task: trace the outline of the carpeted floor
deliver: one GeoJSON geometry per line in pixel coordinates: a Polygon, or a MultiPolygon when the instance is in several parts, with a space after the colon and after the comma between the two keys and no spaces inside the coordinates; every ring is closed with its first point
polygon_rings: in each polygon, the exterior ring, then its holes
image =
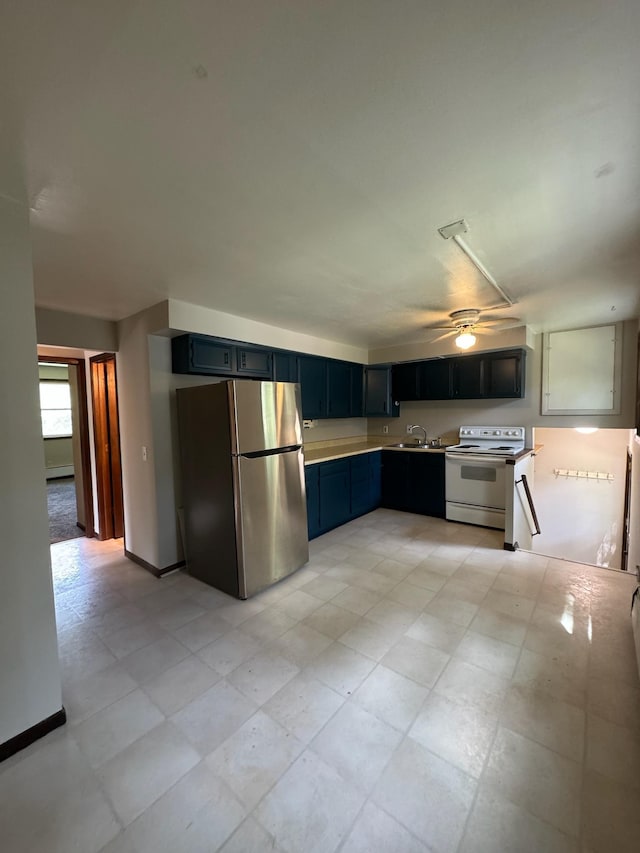
{"type": "Polygon", "coordinates": [[[83,532],[77,525],[77,514],[74,477],[52,480],[47,482],[47,493],[49,520],[50,544],[84,536],[83,532]]]}

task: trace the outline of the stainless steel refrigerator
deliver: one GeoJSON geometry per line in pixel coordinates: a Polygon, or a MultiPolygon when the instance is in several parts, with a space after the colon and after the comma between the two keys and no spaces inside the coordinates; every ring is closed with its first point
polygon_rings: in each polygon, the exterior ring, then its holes
{"type": "Polygon", "coordinates": [[[302,443],[302,424],[299,385],[292,383],[233,380],[177,390],[177,400],[186,558],[188,571],[195,577],[231,595],[245,599],[292,573],[306,563],[309,557],[302,443]]]}

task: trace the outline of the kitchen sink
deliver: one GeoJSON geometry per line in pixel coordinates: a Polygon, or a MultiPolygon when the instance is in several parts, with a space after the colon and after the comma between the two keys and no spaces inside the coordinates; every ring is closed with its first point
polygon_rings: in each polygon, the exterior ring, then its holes
{"type": "Polygon", "coordinates": [[[430,449],[429,445],[414,443],[395,443],[397,444],[388,445],[388,447],[403,449],[415,449],[425,450],[430,449]]]}

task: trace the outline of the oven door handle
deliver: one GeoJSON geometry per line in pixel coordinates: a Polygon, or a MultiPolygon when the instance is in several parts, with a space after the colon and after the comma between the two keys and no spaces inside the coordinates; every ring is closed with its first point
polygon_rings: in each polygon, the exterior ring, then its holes
{"type": "Polygon", "coordinates": [[[481,462],[487,465],[506,465],[506,457],[495,456],[488,454],[475,454],[467,453],[445,452],[445,460],[455,460],[463,463],[470,462],[481,462]]]}

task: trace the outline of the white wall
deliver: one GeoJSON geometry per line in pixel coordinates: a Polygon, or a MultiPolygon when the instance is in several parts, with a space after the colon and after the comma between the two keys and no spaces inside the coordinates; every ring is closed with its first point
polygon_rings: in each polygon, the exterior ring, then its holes
{"type": "MultiPolygon", "coordinates": [[[[168,390],[153,390],[154,398],[152,407],[152,383],[150,363],[149,336],[159,329],[167,328],[166,302],[122,321],[118,325],[119,350],[116,355],[125,528],[125,543],[127,550],[156,568],[165,568],[177,562],[175,545],[166,544],[166,531],[161,532],[160,516],[164,521],[167,515],[165,507],[169,502],[173,503],[173,489],[160,491],[156,483],[156,465],[162,473],[167,466],[171,472],[172,460],[164,452],[161,439],[168,413],[168,390]],[[158,449],[153,438],[158,434],[158,449]],[[143,446],[147,449],[143,460],[143,446]]],[[[167,370],[160,366],[160,377],[154,377],[154,389],[163,388],[165,381],[162,376],[167,370]]],[[[162,346],[170,346],[167,339],[162,346]]],[[[175,531],[172,541],[176,542],[175,531]]]]}
{"type": "Polygon", "coordinates": [[[351,346],[344,343],[331,341],[241,317],[175,300],[168,300],[168,315],[169,328],[176,331],[200,333],[277,348],[318,355],[360,363],[367,363],[368,353],[365,348],[351,346]]]}
{"type": "Polygon", "coordinates": [[[629,430],[601,430],[592,434],[581,434],[572,429],[536,428],[535,441],[543,446],[535,458],[535,503],[542,533],[533,540],[532,550],[541,554],[620,569],[621,559],[626,464],[629,430]],[[573,477],[555,477],[554,469],[565,469],[609,473],[615,478],[611,483],[573,477]]]}
{"type": "Polygon", "coordinates": [[[117,348],[117,326],[115,322],[108,320],[38,307],[36,311],[36,322],[38,343],[54,346],[81,349],[90,349],[100,352],[114,352],[117,348]]]}
{"type": "Polygon", "coordinates": [[[3,440],[0,444],[0,469],[3,478],[0,493],[0,718],[0,744],[5,742],[60,710],[62,705],[49,549],[44,462],[38,398],[38,377],[28,208],[0,196],[0,280],[2,284],[2,306],[0,312],[0,392],[4,401],[2,418],[3,440]]]}

